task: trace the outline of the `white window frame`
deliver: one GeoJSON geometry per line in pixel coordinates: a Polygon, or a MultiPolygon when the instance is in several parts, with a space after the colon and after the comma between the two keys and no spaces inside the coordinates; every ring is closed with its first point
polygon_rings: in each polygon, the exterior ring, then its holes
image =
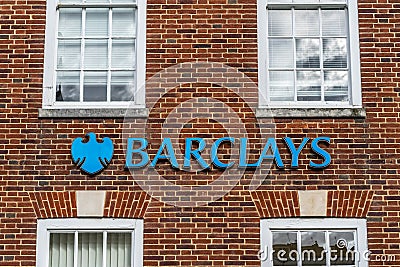
{"type": "Polygon", "coordinates": [[[258,47],[258,77],[259,99],[259,108],[347,108],[362,108],[361,82],[360,63],[359,33],[358,14],[358,0],[344,0],[345,4],[336,2],[328,3],[317,3],[305,0],[304,3],[275,3],[279,1],[263,0],[257,0],[257,25],[258,47]],[[349,102],[344,103],[325,101],[320,102],[316,101],[268,101],[268,52],[268,16],[267,12],[268,6],[275,7],[323,7],[327,6],[332,7],[346,7],[348,11],[348,24],[349,67],[349,102]]]}
{"type": "MultiPolygon", "coordinates": [[[[130,107],[139,108],[145,108],[145,86],[146,64],[146,12],[147,0],[137,0],[135,5],[137,9],[136,48],[136,59],[135,82],[134,103],[128,101],[122,102],[85,102],[81,103],[75,102],[56,102],[55,70],[57,59],[57,42],[58,20],[57,10],[60,4],[57,0],[47,0],[46,17],[45,43],[44,64],[43,87],[43,96],[42,103],[43,109],[92,108],[126,108],[130,107]]],[[[132,4],[109,4],[87,4],[84,6],[97,7],[121,7],[132,6],[132,4]]],[[[68,4],[68,6],[73,6],[82,7],[82,4],[68,4]]]]}
{"type": "Polygon", "coordinates": [[[132,259],[133,267],[143,267],[143,220],[139,219],[108,219],[110,218],[96,219],[64,218],[66,219],[39,219],[37,226],[37,236],[36,259],[36,266],[38,267],[49,266],[50,236],[50,232],[75,231],[100,231],[98,232],[107,231],[132,231],[132,259]]]}
{"type": "Polygon", "coordinates": [[[356,232],[355,237],[356,247],[356,251],[360,252],[360,258],[358,264],[356,262],[356,267],[368,267],[368,261],[361,255],[365,252],[368,252],[367,227],[366,220],[364,219],[331,218],[320,218],[316,219],[306,218],[290,218],[286,219],[264,219],[260,221],[261,251],[268,253],[267,259],[262,261],[261,267],[272,267],[273,263],[271,258],[272,252],[272,230],[282,230],[282,231],[299,230],[351,230],[356,232]]]}

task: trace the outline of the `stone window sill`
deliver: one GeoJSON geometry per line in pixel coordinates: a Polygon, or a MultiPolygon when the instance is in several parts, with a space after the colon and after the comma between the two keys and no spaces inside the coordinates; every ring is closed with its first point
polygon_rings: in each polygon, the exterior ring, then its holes
{"type": "MultiPolygon", "coordinates": [[[[271,117],[278,118],[366,118],[366,112],[364,108],[268,108],[258,108],[255,115],[259,118],[267,118],[271,117]]],[[[39,109],[39,118],[125,118],[128,110],[124,108],[95,109],[91,108],[84,109],[72,108],[63,109],[39,109]]],[[[128,113],[130,118],[148,118],[148,110],[145,108],[131,108],[128,113]]]]}
{"type": "Polygon", "coordinates": [[[127,117],[132,118],[148,118],[148,112],[147,108],[129,108],[129,113],[127,108],[85,108],[61,108],[59,109],[39,109],[39,118],[123,118],[127,117]]]}
{"type": "Polygon", "coordinates": [[[269,117],[278,118],[366,118],[366,112],[364,108],[357,107],[351,108],[258,108],[256,111],[256,117],[261,118],[271,118],[269,117]]]}

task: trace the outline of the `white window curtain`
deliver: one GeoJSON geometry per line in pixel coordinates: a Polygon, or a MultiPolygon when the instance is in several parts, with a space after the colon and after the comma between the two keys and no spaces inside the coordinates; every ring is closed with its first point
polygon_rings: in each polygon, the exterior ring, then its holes
{"type": "Polygon", "coordinates": [[[101,233],[84,233],[79,235],[78,240],[78,267],[97,267],[102,266],[103,242],[103,238],[101,233]]]}
{"type": "Polygon", "coordinates": [[[50,267],[74,267],[74,233],[62,233],[58,234],[51,234],[50,239],[50,267]]]}
{"type": "Polygon", "coordinates": [[[108,235],[107,246],[107,267],[116,267],[114,266],[123,267],[127,267],[131,266],[131,235],[123,233],[111,233],[108,235]]]}
{"type": "Polygon", "coordinates": [[[105,232],[91,233],[78,233],[77,235],[74,233],[51,233],[50,240],[49,266],[52,267],[132,267],[132,233],[130,232],[119,233],[105,232]],[[104,253],[106,253],[106,264],[103,263],[104,253]],[[74,256],[77,252],[76,262],[75,263],[74,256]],[[74,251],[76,246],[78,251],[74,251]],[[106,248],[102,247],[105,243],[106,248]]]}

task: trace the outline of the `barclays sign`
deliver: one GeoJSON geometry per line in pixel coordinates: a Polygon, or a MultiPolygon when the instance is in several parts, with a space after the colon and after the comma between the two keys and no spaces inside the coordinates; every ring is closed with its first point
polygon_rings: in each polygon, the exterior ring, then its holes
{"type": "MultiPolygon", "coordinates": [[[[202,138],[186,138],[182,164],[178,164],[177,158],[171,138],[164,138],[154,157],[151,160],[147,150],[149,144],[146,138],[128,138],[126,156],[125,167],[129,169],[138,169],[147,167],[155,168],[160,160],[168,161],[173,168],[178,169],[190,169],[192,164],[192,158],[204,169],[209,169],[212,165],[219,169],[228,169],[235,166],[239,168],[258,168],[262,165],[264,161],[273,161],[277,167],[281,169],[285,168],[277,143],[277,139],[273,138],[268,138],[257,160],[253,162],[249,162],[248,155],[248,146],[249,140],[245,138],[236,139],[231,137],[224,137],[218,139],[212,143],[209,154],[209,158],[205,158],[202,154],[208,143],[202,138]],[[237,160],[232,160],[229,162],[221,161],[218,150],[223,143],[229,143],[232,147],[237,144],[239,145],[239,154],[237,160]]],[[[110,138],[105,137],[102,141],[98,142],[94,133],[87,133],[87,141],[79,137],[72,142],[71,153],[73,162],[85,173],[91,175],[96,175],[106,168],[113,156],[114,146],[110,138]]],[[[320,159],[318,160],[310,160],[308,164],[311,168],[320,169],[326,168],[331,162],[331,156],[320,144],[330,144],[330,138],[325,136],[312,139],[305,137],[302,139],[301,143],[296,145],[292,138],[284,136],[283,140],[290,152],[290,168],[299,168],[299,158],[305,146],[311,141],[311,152],[320,159]]]]}

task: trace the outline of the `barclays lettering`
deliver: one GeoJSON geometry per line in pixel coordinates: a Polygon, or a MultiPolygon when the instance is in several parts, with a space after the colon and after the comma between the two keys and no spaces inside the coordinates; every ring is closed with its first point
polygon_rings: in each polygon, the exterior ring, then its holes
{"type": "MultiPolygon", "coordinates": [[[[159,160],[167,160],[173,168],[180,169],[180,166],[184,169],[191,168],[191,159],[193,158],[202,168],[206,169],[210,167],[206,160],[202,157],[201,153],[206,147],[206,141],[202,138],[186,138],[185,143],[183,165],[179,166],[172,143],[171,138],[164,138],[154,158],[151,160],[146,150],[148,146],[148,141],[144,138],[128,138],[127,143],[126,167],[134,169],[144,168],[150,163],[149,167],[154,168],[157,164],[159,160]],[[139,163],[133,159],[140,157],[139,163]],[[193,144],[197,145],[197,148],[193,149],[193,144]]],[[[239,168],[258,168],[266,160],[272,160],[278,168],[283,169],[285,167],[275,138],[268,138],[260,155],[257,161],[250,163],[248,160],[247,150],[248,142],[248,138],[240,138],[240,141],[230,137],[224,137],[217,140],[212,144],[210,152],[210,158],[211,164],[220,169],[232,168],[235,164],[239,168]],[[218,149],[222,143],[230,143],[233,147],[237,142],[239,145],[239,158],[237,162],[233,161],[227,163],[221,162],[218,156],[218,149]]],[[[326,168],[331,162],[331,156],[320,144],[330,144],[330,137],[316,137],[311,142],[311,152],[319,158],[318,163],[314,160],[309,161],[310,168],[321,169],[326,168]]],[[[282,139],[290,151],[291,157],[291,168],[299,168],[299,157],[305,146],[311,139],[307,137],[303,137],[301,144],[296,145],[290,136],[282,139]]]]}

